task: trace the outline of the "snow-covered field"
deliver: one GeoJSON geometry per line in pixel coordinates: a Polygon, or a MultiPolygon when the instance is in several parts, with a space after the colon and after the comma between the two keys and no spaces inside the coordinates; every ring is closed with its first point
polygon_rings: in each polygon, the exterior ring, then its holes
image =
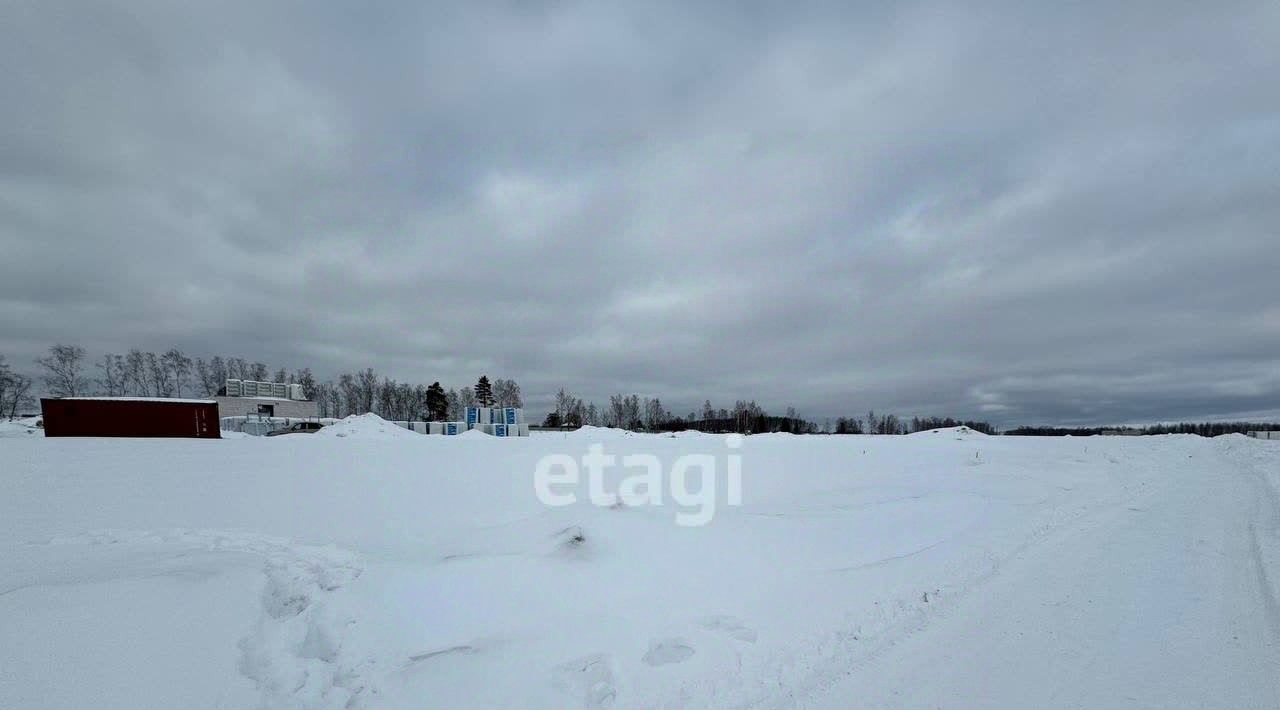
{"type": "Polygon", "coordinates": [[[750,436],[736,451],[720,435],[649,436],[601,430],[513,439],[406,435],[366,421],[322,434],[216,440],[46,439],[24,433],[0,440],[0,708],[408,708],[531,707],[1280,708],[1280,442],[1186,437],[1015,438],[946,431],[899,437],[750,436]],[[610,454],[654,454],[668,469],[682,454],[741,455],[742,506],[720,505],[705,527],[677,526],[672,497],[659,506],[543,505],[534,492],[534,470],[544,454],[584,455],[593,442],[610,454]]]}

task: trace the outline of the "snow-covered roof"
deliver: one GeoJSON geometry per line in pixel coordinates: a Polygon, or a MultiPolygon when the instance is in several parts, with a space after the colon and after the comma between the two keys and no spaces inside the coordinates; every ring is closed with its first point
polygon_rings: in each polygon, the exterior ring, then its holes
{"type": "Polygon", "coordinates": [[[119,401],[157,402],[170,403],[190,403],[215,404],[216,402],[211,399],[190,399],[158,397],[138,397],[120,396],[116,397],[100,396],[77,396],[75,397],[60,397],[56,399],[65,400],[119,401]]]}
{"type": "Polygon", "coordinates": [[[219,398],[237,400],[252,400],[296,402],[308,402],[313,400],[299,400],[286,397],[260,396],[251,396],[215,395],[219,398]]]}

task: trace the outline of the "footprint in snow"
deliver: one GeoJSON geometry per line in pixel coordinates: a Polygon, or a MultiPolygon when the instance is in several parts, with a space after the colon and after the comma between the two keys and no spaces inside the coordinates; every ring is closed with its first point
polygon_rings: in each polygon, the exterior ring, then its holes
{"type": "Polygon", "coordinates": [[[724,633],[735,639],[746,642],[753,643],[757,642],[757,634],[755,630],[746,626],[741,620],[736,617],[728,615],[710,615],[697,620],[697,624],[705,630],[724,633]]]}
{"type": "Polygon", "coordinates": [[[586,708],[607,708],[613,705],[617,695],[616,683],[612,659],[608,654],[592,654],[556,666],[553,670],[553,681],[556,687],[565,692],[580,699],[586,708]]]}
{"type": "Polygon", "coordinates": [[[644,655],[642,659],[645,663],[651,666],[656,666],[680,663],[685,661],[694,655],[695,651],[684,639],[674,637],[651,641],[648,651],[644,655]]]}
{"type": "Polygon", "coordinates": [[[591,548],[586,534],[582,528],[575,525],[559,531],[555,536],[556,542],[553,554],[563,558],[572,559],[588,559],[591,555],[591,548]]]}

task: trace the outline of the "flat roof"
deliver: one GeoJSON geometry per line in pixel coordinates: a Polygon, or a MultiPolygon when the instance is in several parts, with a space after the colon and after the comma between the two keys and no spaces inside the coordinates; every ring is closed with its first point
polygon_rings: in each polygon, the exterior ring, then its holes
{"type": "Polygon", "coordinates": [[[214,395],[219,399],[244,400],[256,400],[280,402],[311,402],[315,400],[297,399],[293,399],[285,397],[254,396],[214,395]]]}
{"type": "Polygon", "coordinates": [[[156,397],[127,397],[123,396],[117,397],[100,396],[88,397],[77,396],[75,397],[57,397],[49,399],[69,400],[110,401],[125,401],[148,402],[173,403],[193,403],[216,404],[216,401],[211,399],[191,399],[156,397]]]}

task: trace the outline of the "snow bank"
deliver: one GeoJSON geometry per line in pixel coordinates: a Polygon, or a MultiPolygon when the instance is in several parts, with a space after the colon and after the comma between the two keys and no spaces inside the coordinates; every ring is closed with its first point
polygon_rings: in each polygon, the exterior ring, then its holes
{"type": "Polygon", "coordinates": [[[360,439],[387,439],[416,438],[421,436],[386,420],[373,413],[349,416],[331,425],[325,427],[309,436],[322,437],[334,437],[360,439]]]}
{"type": "Polygon", "coordinates": [[[44,433],[43,428],[37,427],[36,423],[40,421],[40,417],[30,417],[26,418],[21,418],[10,421],[6,420],[0,420],[0,438],[14,438],[43,437],[44,433]]]}
{"type": "Polygon", "coordinates": [[[701,431],[693,429],[687,429],[669,433],[668,436],[675,438],[699,438],[719,435],[705,433],[701,431]]]}
{"type": "Polygon", "coordinates": [[[938,436],[952,436],[958,438],[985,438],[989,436],[963,425],[955,427],[934,429],[911,433],[909,436],[919,437],[938,436]]]}
{"type": "Polygon", "coordinates": [[[637,436],[637,433],[622,429],[606,427],[601,427],[585,425],[575,430],[564,433],[565,438],[597,441],[611,439],[631,438],[637,436]]]}

